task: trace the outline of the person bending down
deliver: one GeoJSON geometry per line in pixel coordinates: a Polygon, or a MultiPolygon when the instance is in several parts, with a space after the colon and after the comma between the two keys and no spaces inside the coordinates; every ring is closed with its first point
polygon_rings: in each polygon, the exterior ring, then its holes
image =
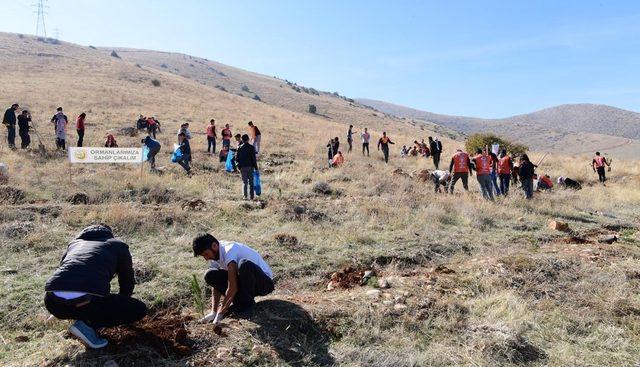
{"type": "Polygon", "coordinates": [[[255,304],[254,297],[259,296],[266,296],[274,290],[273,273],[271,269],[257,251],[244,244],[230,241],[219,241],[209,233],[201,233],[194,239],[192,244],[194,256],[201,256],[206,260],[210,261],[210,268],[205,272],[204,279],[207,284],[213,288],[211,310],[201,321],[206,322],[212,321],[219,325],[223,318],[232,311],[238,316],[250,314],[255,304]],[[220,302],[223,295],[225,300],[220,302]]]}
{"type": "Polygon", "coordinates": [[[44,301],[46,309],[58,319],[76,320],[68,330],[89,347],[94,349],[106,346],[108,342],[97,334],[96,330],[135,322],[143,318],[147,312],[147,306],[142,302],[132,297],[135,281],[131,255],[127,244],[114,238],[111,228],[106,225],[94,225],[84,228],[75,239],[69,243],[68,247],[61,260],[60,265],[46,284],[44,301]],[[110,282],[117,273],[119,284],[119,294],[110,293],[110,282]]]}

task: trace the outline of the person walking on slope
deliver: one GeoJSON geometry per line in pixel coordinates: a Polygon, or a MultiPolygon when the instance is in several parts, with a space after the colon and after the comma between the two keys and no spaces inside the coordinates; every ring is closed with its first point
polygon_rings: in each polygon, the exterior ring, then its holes
{"type": "Polygon", "coordinates": [[[382,148],[382,150],[384,157],[385,163],[388,163],[389,159],[389,144],[395,144],[394,141],[393,143],[384,131],[382,136],[379,140],[377,146],[378,151],[382,148]]]}
{"type": "Polygon", "coordinates": [[[15,131],[16,125],[16,115],[15,113],[20,106],[16,103],[10,106],[10,108],[5,111],[3,118],[3,123],[7,128],[7,139],[8,145],[10,149],[15,150],[16,148],[15,143],[16,129],[15,131]]]}
{"type": "Polygon", "coordinates": [[[460,149],[457,149],[456,153],[452,157],[450,164],[449,171],[453,173],[453,176],[450,183],[449,188],[449,192],[453,194],[455,185],[458,180],[462,180],[463,187],[465,191],[468,191],[468,181],[469,175],[472,175],[471,164],[470,158],[468,154],[460,149]]]}
{"type": "Polygon", "coordinates": [[[513,167],[513,163],[510,156],[507,155],[506,149],[502,149],[497,165],[497,170],[499,178],[500,186],[500,190],[503,196],[507,196],[509,189],[513,167]]]}
{"type": "Polygon", "coordinates": [[[77,147],[82,147],[83,145],[83,140],[85,132],[85,125],[86,113],[83,112],[77,117],[76,122],[76,128],[78,136],[77,147]]]}
{"type": "Polygon", "coordinates": [[[189,164],[191,161],[191,152],[189,140],[186,138],[186,134],[183,132],[178,133],[178,142],[180,151],[182,155],[181,156],[177,163],[184,168],[187,174],[190,175],[191,169],[189,164]]]}
{"type": "Polygon", "coordinates": [[[90,348],[101,348],[107,345],[107,341],[98,335],[97,330],[135,322],[142,319],[147,313],[146,304],[132,297],[135,284],[134,271],[132,265],[132,257],[127,244],[115,238],[110,227],[106,225],[100,224],[84,228],[68,246],[58,267],[46,283],[44,301],[46,309],[54,316],[59,319],[75,320],[68,330],[90,348]],[[119,294],[110,293],[110,283],[116,274],[118,278],[119,294]]]}
{"type": "Polygon", "coordinates": [[[21,149],[25,149],[29,146],[31,141],[29,133],[31,126],[30,127],[31,117],[29,111],[23,110],[21,114],[17,117],[18,123],[19,135],[21,139],[21,149]]]}
{"type": "Polygon", "coordinates": [[[242,143],[237,150],[235,158],[237,167],[240,171],[243,184],[243,198],[246,199],[254,200],[254,170],[258,170],[255,148],[249,143],[250,137],[245,133],[242,137],[242,143]]]}
{"type": "Polygon", "coordinates": [[[62,107],[57,107],[57,113],[51,118],[51,122],[54,124],[56,133],[56,146],[58,149],[65,150],[66,148],[66,127],[68,123],[68,119],[66,115],[64,115],[62,107]]]}
{"type": "Polygon", "coordinates": [[[364,157],[365,149],[367,153],[367,157],[369,157],[369,149],[370,135],[367,128],[366,127],[361,135],[362,141],[362,153],[364,157]]]}
{"type": "Polygon", "coordinates": [[[141,141],[148,149],[147,157],[146,158],[150,165],[150,172],[156,172],[155,157],[161,149],[161,145],[159,141],[154,139],[148,135],[141,141]]]}
{"type": "Polygon", "coordinates": [[[533,184],[533,180],[535,175],[535,170],[536,166],[529,161],[528,155],[524,154],[520,157],[519,177],[524,194],[526,199],[532,199],[534,190],[533,184]]]}
{"type": "Polygon", "coordinates": [[[349,125],[349,127],[347,135],[347,142],[349,146],[348,151],[349,154],[352,150],[353,136],[353,134],[357,132],[354,132],[353,129],[353,125],[349,125]]]}
{"type": "Polygon", "coordinates": [[[594,157],[592,161],[592,165],[593,171],[598,173],[599,178],[599,182],[603,183],[604,184],[606,180],[606,176],[605,169],[606,166],[610,167],[610,162],[607,161],[605,157],[600,155],[600,152],[596,152],[594,157]]]}
{"type": "Polygon", "coordinates": [[[206,127],[207,145],[207,153],[216,154],[216,141],[217,137],[215,123],[215,119],[211,119],[210,124],[206,127]]]}
{"type": "Polygon", "coordinates": [[[259,154],[260,150],[261,138],[261,132],[255,124],[251,121],[249,121],[248,124],[250,132],[251,142],[254,147],[256,155],[259,154]]]}
{"type": "Polygon", "coordinates": [[[487,200],[494,200],[491,176],[491,172],[495,164],[492,158],[488,153],[486,149],[484,151],[479,147],[476,152],[476,156],[473,158],[473,162],[476,172],[477,178],[483,197],[487,200]]]}
{"type": "Polygon", "coordinates": [[[204,279],[206,284],[212,287],[211,311],[199,321],[204,322],[212,322],[217,325],[221,324],[222,319],[231,313],[241,317],[251,316],[255,303],[255,296],[265,296],[274,291],[273,272],[269,266],[258,252],[244,244],[232,241],[219,241],[209,233],[200,233],[193,239],[192,246],[194,256],[202,256],[205,260],[210,261],[210,268],[205,272],[204,279]]]}

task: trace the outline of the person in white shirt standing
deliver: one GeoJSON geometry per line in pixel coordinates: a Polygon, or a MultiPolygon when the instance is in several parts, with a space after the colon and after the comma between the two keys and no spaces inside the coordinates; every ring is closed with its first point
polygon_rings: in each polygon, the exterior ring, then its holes
{"type": "Polygon", "coordinates": [[[265,296],[274,291],[273,274],[271,269],[258,252],[244,244],[230,241],[219,241],[209,233],[201,233],[195,237],[192,244],[194,256],[202,256],[205,260],[210,261],[210,268],[205,272],[204,279],[207,284],[213,288],[211,307],[211,312],[200,321],[207,322],[212,321],[216,324],[220,324],[222,320],[231,310],[238,316],[248,315],[252,312],[256,296],[265,296]],[[225,300],[220,302],[223,295],[225,300]]]}
{"type": "Polygon", "coordinates": [[[369,149],[370,135],[367,128],[366,127],[361,135],[362,141],[362,153],[364,157],[365,149],[367,153],[367,156],[369,156],[369,149]]]}

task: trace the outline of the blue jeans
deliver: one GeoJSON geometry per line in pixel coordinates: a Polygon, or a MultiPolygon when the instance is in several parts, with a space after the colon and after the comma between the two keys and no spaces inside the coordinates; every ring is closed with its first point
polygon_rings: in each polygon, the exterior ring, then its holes
{"type": "Polygon", "coordinates": [[[477,175],[477,180],[480,186],[483,197],[488,200],[494,200],[492,185],[492,183],[490,175],[484,174],[482,175],[477,175]]]}
{"type": "Polygon", "coordinates": [[[497,173],[494,171],[492,171],[490,175],[491,177],[492,184],[495,191],[496,195],[501,195],[501,189],[498,184],[497,179],[497,173]]]}
{"type": "Polygon", "coordinates": [[[510,182],[511,178],[511,174],[501,174],[499,175],[500,185],[500,190],[502,194],[502,195],[506,196],[508,194],[509,190],[510,182]]]}

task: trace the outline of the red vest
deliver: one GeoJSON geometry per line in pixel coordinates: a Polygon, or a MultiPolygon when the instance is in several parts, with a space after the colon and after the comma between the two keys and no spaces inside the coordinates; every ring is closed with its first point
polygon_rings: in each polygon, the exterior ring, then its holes
{"type": "Polygon", "coordinates": [[[454,166],[454,170],[453,168],[454,173],[467,173],[469,172],[469,168],[467,163],[469,159],[469,155],[467,153],[463,152],[458,152],[453,156],[454,166]]]}
{"type": "Polygon", "coordinates": [[[501,174],[511,174],[511,161],[509,156],[505,156],[501,158],[500,158],[498,162],[498,173],[501,174]]]}
{"type": "Polygon", "coordinates": [[[474,159],[475,164],[477,173],[479,175],[487,175],[491,173],[492,161],[492,157],[488,155],[477,155],[474,159]]]}
{"type": "Polygon", "coordinates": [[[605,167],[605,158],[602,156],[595,156],[594,159],[595,163],[597,168],[605,167]]]}

